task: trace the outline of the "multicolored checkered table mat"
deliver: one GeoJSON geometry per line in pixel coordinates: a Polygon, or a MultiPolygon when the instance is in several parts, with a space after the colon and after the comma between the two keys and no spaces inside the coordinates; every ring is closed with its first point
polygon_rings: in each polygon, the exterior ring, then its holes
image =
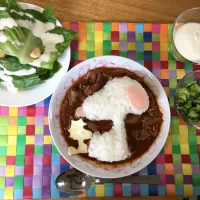
{"type": "MultiPolygon", "coordinates": [[[[186,74],[194,70],[200,69],[200,66],[193,65],[189,62],[181,63],[175,61],[170,52],[171,34],[172,24],[154,24],[132,23],[112,23],[106,22],[102,23],[64,22],[64,26],[78,32],[77,40],[74,40],[71,45],[72,55],[71,67],[86,59],[96,56],[105,55],[117,55],[127,57],[140,63],[152,71],[162,84],[169,98],[172,116],[171,129],[165,146],[156,159],[148,166],[135,175],[154,174],[159,174],[164,179],[161,185],[133,184],[116,184],[92,185],[86,194],[81,195],[82,197],[115,196],[130,196],[183,195],[187,196],[196,195],[200,195],[200,131],[196,131],[193,127],[187,127],[185,123],[177,117],[174,107],[174,93],[178,78],[179,80],[186,74]]],[[[59,154],[51,139],[48,126],[48,109],[50,98],[48,98],[43,101],[35,105],[21,108],[16,108],[0,107],[0,198],[50,198],[69,197],[58,192],[54,185],[54,181],[58,174],[70,168],[70,166],[59,154]]]]}

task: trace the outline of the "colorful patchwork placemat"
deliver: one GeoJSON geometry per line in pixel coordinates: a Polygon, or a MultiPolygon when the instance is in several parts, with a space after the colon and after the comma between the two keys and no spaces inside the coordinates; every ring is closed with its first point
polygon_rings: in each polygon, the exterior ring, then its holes
{"type": "MultiPolygon", "coordinates": [[[[160,81],[169,97],[171,108],[172,119],[171,124],[171,129],[165,146],[156,159],[148,166],[135,175],[154,174],[159,174],[164,179],[161,185],[133,184],[114,184],[92,185],[86,194],[81,195],[81,197],[118,196],[132,196],[181,195],[189,196],[196,195],[200,195],[200,132],[191,127],[186,126],[184,122],[178,118],[174,108],[174,93],[177,82],[177,80],[193,70],[200,69],[200,67],[193,65],[189,62],[181,63],[175,61],[170,52],[171,34],[172,24],[154,24],[132,23],[112,23],[106,22],[102,23],[64,22],[64,26],[78,32],[77,40],[74,40],[71,45],[72,55],[71,67],[84,60],[95,56],[106,55],[120,55],[137,61],[149,69],[160,81]]],[[[70,168],[70,166],[59,154],[56,148],[52,142],[48,126],[48,109],[50,97],[35,105],[21,108],[16,108],[0,107],[0,198],[12,199],[13,198],[50,198],[69,197],[58,192],[53,184],[58,174],[70,168]]]]}

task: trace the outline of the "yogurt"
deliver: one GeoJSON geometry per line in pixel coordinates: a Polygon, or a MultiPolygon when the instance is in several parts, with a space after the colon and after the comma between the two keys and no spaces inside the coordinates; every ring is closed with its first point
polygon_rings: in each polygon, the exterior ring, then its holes
{"type": "Polygon", "coordinates": [[[200,63],[200,23],[196,23],[190,22],[192,23],[187,23],[181,26],[177,31],[174,36],[174,43],[179,53],[185,58],[195,63],[200,63]]]}

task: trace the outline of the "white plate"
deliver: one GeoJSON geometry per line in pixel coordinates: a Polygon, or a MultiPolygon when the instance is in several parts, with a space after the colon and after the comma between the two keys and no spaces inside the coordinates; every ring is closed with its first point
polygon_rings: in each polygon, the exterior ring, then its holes
{"type": "Polygon", "coordinates": [[[149,164],[159,153],[164,145],[165,142],[168,135],[170,124],[170,110],[168,100],[163,88],[155,76],[147,69],[138,63],[132,60],[126,58],[115,56],[105,56],[101,57],[98,57],[87,60],[77,65],[68,72],[62,79],[54,93],[51,99],[49,110],[49,119],[50,131],[55,144],[57,148],[63,157],[72,165],[79,170],[87,174],[98,177],[107,178],[114,178],[126,176],[135,173],[143,168],[149,164]],[[137,74],[138,76],[143,77],[144,80],[153,91],[156,95],[161,110],[163,114],[163,119],[164,121],[162,126],[161,131],[158,137],[147,152],[139,158],[128,165],[121,166],[118,168],[106,169],[102,166],[98,168],[82,160],[78,156],[69,156],[67,150],[68,146],[65,141],[61,134],[59,119],[59,111],[61,102],[66,92],[75,80],[80,76],[85,74],[88,70],[103,66],[118,67],[125,68],[137,74]]]}
{"type": "MultiPolygon", "coordinates": [[[[0,105],[2,106],[6,106],[19,107],[31,105],[39,102],[43,100],[49,96],[53,93],[57,85],[57,84],[62,78],[68,70],[71,56],[71,51],[69,46],[58,60],[62,66],[62,68],[50,79],[46,81],[42,84],[27,90],[22,90],[17,93],[12,93],[10,92],[4,87],[0,84],[0,105]]],[[[30,4],[24,3],[20,3],[21,6],[25,9],[30,8],[28,9],[33,9],[37,10],[41,12],[43,11],[43,9],[37,6],[30,4]]],[[[57,21],[57,25],[61,27],[61,23],[57,21]]]]}

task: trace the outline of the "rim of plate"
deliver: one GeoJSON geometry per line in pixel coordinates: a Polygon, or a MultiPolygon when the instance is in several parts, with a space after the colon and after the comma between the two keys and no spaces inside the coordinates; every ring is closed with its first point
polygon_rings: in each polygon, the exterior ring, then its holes
{"type": "MultiPolygon", "coordinates": [[[[55,91],[52,96],[49,107],[49,111],[48,116],[50,132],[54,143],[57,149],[64,159],[74,167],[79,170],[89,175],[104,178],[118,178],[130,175],[135,173],[146,167],[148,165],[156,158],[163,147],[166,141],[170,128],[170,123],[171,119],[170,108],[167,96],[162,86],[156,77],[145,67],[133,60],[126,58],[118,56],[114,56],[101,56],[92,58],[84,61],[78,64],[69,70],[62,79],[57,86],[55,91]],[[105,169],[101,168],[97,168],[94,171],[88,162],[82,161],[82,164],[78,164],[73,161],[81,161],[75,156],[69,156],[67,152],[67,147],[63,152],[61,146],[57,141],[63,142],[64,147],[66,143],[61,133],[60,127],[56,127],[57,129],[56,134],[54,125],[60,122],[55,122],[55,116],[59,116],[60,105],[55,105],[57,95],[61,94],[60,88],[62,83],[63,85],[71,75],[71,74],[76,73],[77,69],[81,69],[81,66],[86,67],[92,62],[97,62],[102,60],[109,61],[116,61],[120,59],[124,61],[117,63],[116,67],[121,67],[122,63],[130,65],[140,69],[138,72],[146,71],[148,78],[152,78],[153,82],[157,85],[155,88],[159,88],[159,92],[162,92],[162,98],[163,100],[162,105],[166,108],[161,112],[163,113],[164,121],[159,135],[151,146],[148,151],[144,153],[141,157],[135,160],[129,165],[125,166],[120,172],[109,171],[105,169]],[[150,156],[148,156],[153,147],[157,143],[158,143],[153,152],[150,156]],[[133,164],[139,166],[132,168],[129,167],[133,164]],[[55,106],[58,113],[54,116],[53,115],[55,111],[55,106]],[[146,157],[142,164],[141,162],[143,157],[147,156],[146,157]],[[60,136],[61,140],[57,138],[60,136]],[[162,136],[161,141],[159,138],[162,136]],[[64,154],[66,152],[67,156],[64,154]]],[[[62,98],[60,95],[60,104],[62,101],[63,97],[66,93],[69,87],[67,89],[63,89],[62,98]]],[[[87,69],[84,73],[78,76],[81,76],[91,69],[87,69]]],[[[135,72],[131,68],[130,71],[135,72]]],[[[124,68],[128,69],[125,66],[124,68]]],[[[96,66],[95,68],[100,66],[96,66]]]]}
{"type": "MultiPolygon", "coordinates": [[[[39,85],[32,88],[26,90],[22,90],[17,93],[13,93],[6,90],[7,89],[2,89],[0,88],[4,94],[4,95],[9,94],[9,98],[2,100],[0,98],[0,106],[17,107],[21,107],[33,105],[38,103],[45,99],[51,95],[52,95],[56,88],[56,84],[53,88],[48,86],[49,82],[50,83],[52,87],[53,83],[53,80],[58,81],[63,77],[68,70],[69,68],[71,57],[71,52],[70,45],[58,59],[59,60],[62,67],[52,78],[39,85]],[[46,92],[44,93],[40,92],[35,99],[29,98],[27,101],[27,95],[30,95],[31,91],[35,91],[39,90],[40,87],[42,87],[40,90],[42,90],[46,92]],[[20,100],[20,99],[24,99],[24,102],[20,100]]],[[[28,3],[19,2],[18,4],[24,9],[31,8],[29,9],[34,9],[40,12],[42,12],[44,9],[36,5],[28,3]]],[[[56,22],[58,26],[62,26],[62,25],[57,19],[57,22],[56,22]]]]}

